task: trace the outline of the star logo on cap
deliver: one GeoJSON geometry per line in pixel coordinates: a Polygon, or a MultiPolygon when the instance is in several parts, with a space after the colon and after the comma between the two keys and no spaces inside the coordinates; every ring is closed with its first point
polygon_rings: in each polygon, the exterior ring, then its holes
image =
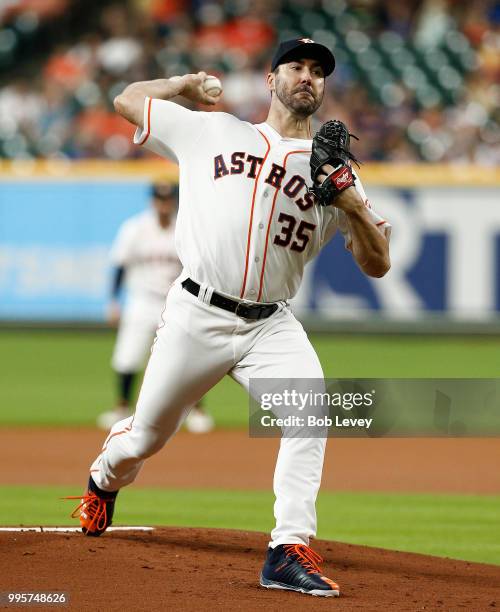
{"type": "Polygon", "coordinates": [[[314,43],[315,41],[311,39],[307,38],[303,38],[299,39],[300,42],[307,43],[314,43]]]}

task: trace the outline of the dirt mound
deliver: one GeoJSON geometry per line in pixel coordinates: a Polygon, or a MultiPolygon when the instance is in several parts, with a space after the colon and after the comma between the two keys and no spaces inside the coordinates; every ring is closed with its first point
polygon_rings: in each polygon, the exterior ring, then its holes
{"type": "Polygon", "coordinates": [[[49,533],[0,533],[0,591],[65,591],[69,594],[71,610],[115,611],[188,610],[262,610],[273,611],[293,609],[308,610],[329,609],[346,610],[482,610],[499,608],[500,567],[317,540],[313,546],[324,558],[323,568],[326,574],[339,582],[342,596],[337,600],[315,598],[291,592],[268,591],[257,585],[268,537],[262,533],[207,529],[159,528],[151,532],[110,532],[99,538],[87,538],[79,534],[49,533]]]}

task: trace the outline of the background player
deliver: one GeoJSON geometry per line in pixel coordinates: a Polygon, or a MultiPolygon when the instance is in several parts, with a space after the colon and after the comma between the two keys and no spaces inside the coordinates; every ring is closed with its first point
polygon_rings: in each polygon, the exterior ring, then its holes
{"type": "MultiPolygon", "coordinates": [[[[173,282],[179,275],[182,267],[177,255],[174,242],[175,216],[177,208],[175,188],[167,183],[155,183],[152,188],[152,200],[150,209],[125,221],[120,228],[111,251],[111,259],[113,267],[112,298],[108,307],[108,322],[115,327],[119,327],[112,359],[112,367],[116,374],[118,398],[115,408],[98,416],[97,425],[108,431],[116,422],[129,416],[134,383],[150,351],[168,290],[173,282]],[[120,304],[120,294],[125,283],[127,289],[123,313],[120,304]]],[[[187,429],[194,433],[204,433],[213,429],[213,418],[198,404],[190,412],[185,422],[187,429]]]]}

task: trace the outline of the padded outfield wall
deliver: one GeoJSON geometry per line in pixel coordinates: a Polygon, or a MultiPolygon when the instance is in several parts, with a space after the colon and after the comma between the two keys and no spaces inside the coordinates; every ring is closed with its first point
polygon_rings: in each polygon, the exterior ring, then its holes
{"type": "MultiPolygon", "coordinates": [[[[372,206],[393,225],[391,244],[393,266],[384,279],[370,279],[361,274],[344,248],[342,238],[338,235],[308,267],[302,288],[294,302],[296,311],[309,321],[333,322],[358,321],[412,322],[433,319],[463,323],[485,323],[498,321],[500,314],[500,170],[473,167],[366,165],[360,171],[372,206]]],[[[109,283],[109,247],[119,225],[124,219],[148,206],[148,189],[152,177],[177,182],[177,170],[174,165],[158,161],[122,162],[17,162],[0,165],[0,321],[78,322],[103,323],[109,283]]]]}

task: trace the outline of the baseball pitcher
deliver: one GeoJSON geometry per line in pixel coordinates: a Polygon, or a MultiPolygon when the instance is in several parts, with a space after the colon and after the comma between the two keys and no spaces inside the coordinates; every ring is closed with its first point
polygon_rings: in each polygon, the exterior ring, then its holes
{"type": "MultiPolygon", "coordinates": [[[[184,269],[169,292],[162,320],[145,374],[134,416],[116,423],[91,468],[88,489],[75,513],[86,535],[100,535],[111,523],[117,492],[135,479],[145,459],[160,450],[182,423],[187,409],[227,373],[248,390],[251,378],[323,380],[322,366],[300,323],[295,318],[288,305],[300,285],[304,267],[339,230],[361,271],[372,277],[381,277],[389,270],[389,225],[369,205],[359,177],[354,169],[347,126],[337,121],[327,122],[313,138],[311,132],[311,117],[322,103],[326,77],[334,71],[335,61],[330,49],[307,38],[284,41],[276,50],[266,82],[272,99],[266,121],[255,126],[226,113],[190,111],[173,100],[179,96],[196,103],[212,106],[220,99],[204,90],[205,72],[130,84],[115,100],[116,111],[137,126],[134,142],[163,156],[177,156],[180,175],[180,199],[175,242],[184,269]]],[[[326,436],[312,437],[304,431],[304,435],[282,436],[274,474],[275,524],[260,579],[261,586],[323,596],[338,596],[340,587],[320,570],[321,557],[308,546],[316,533],[315,503],[320,484],[326,441],[326,436]]]]}

